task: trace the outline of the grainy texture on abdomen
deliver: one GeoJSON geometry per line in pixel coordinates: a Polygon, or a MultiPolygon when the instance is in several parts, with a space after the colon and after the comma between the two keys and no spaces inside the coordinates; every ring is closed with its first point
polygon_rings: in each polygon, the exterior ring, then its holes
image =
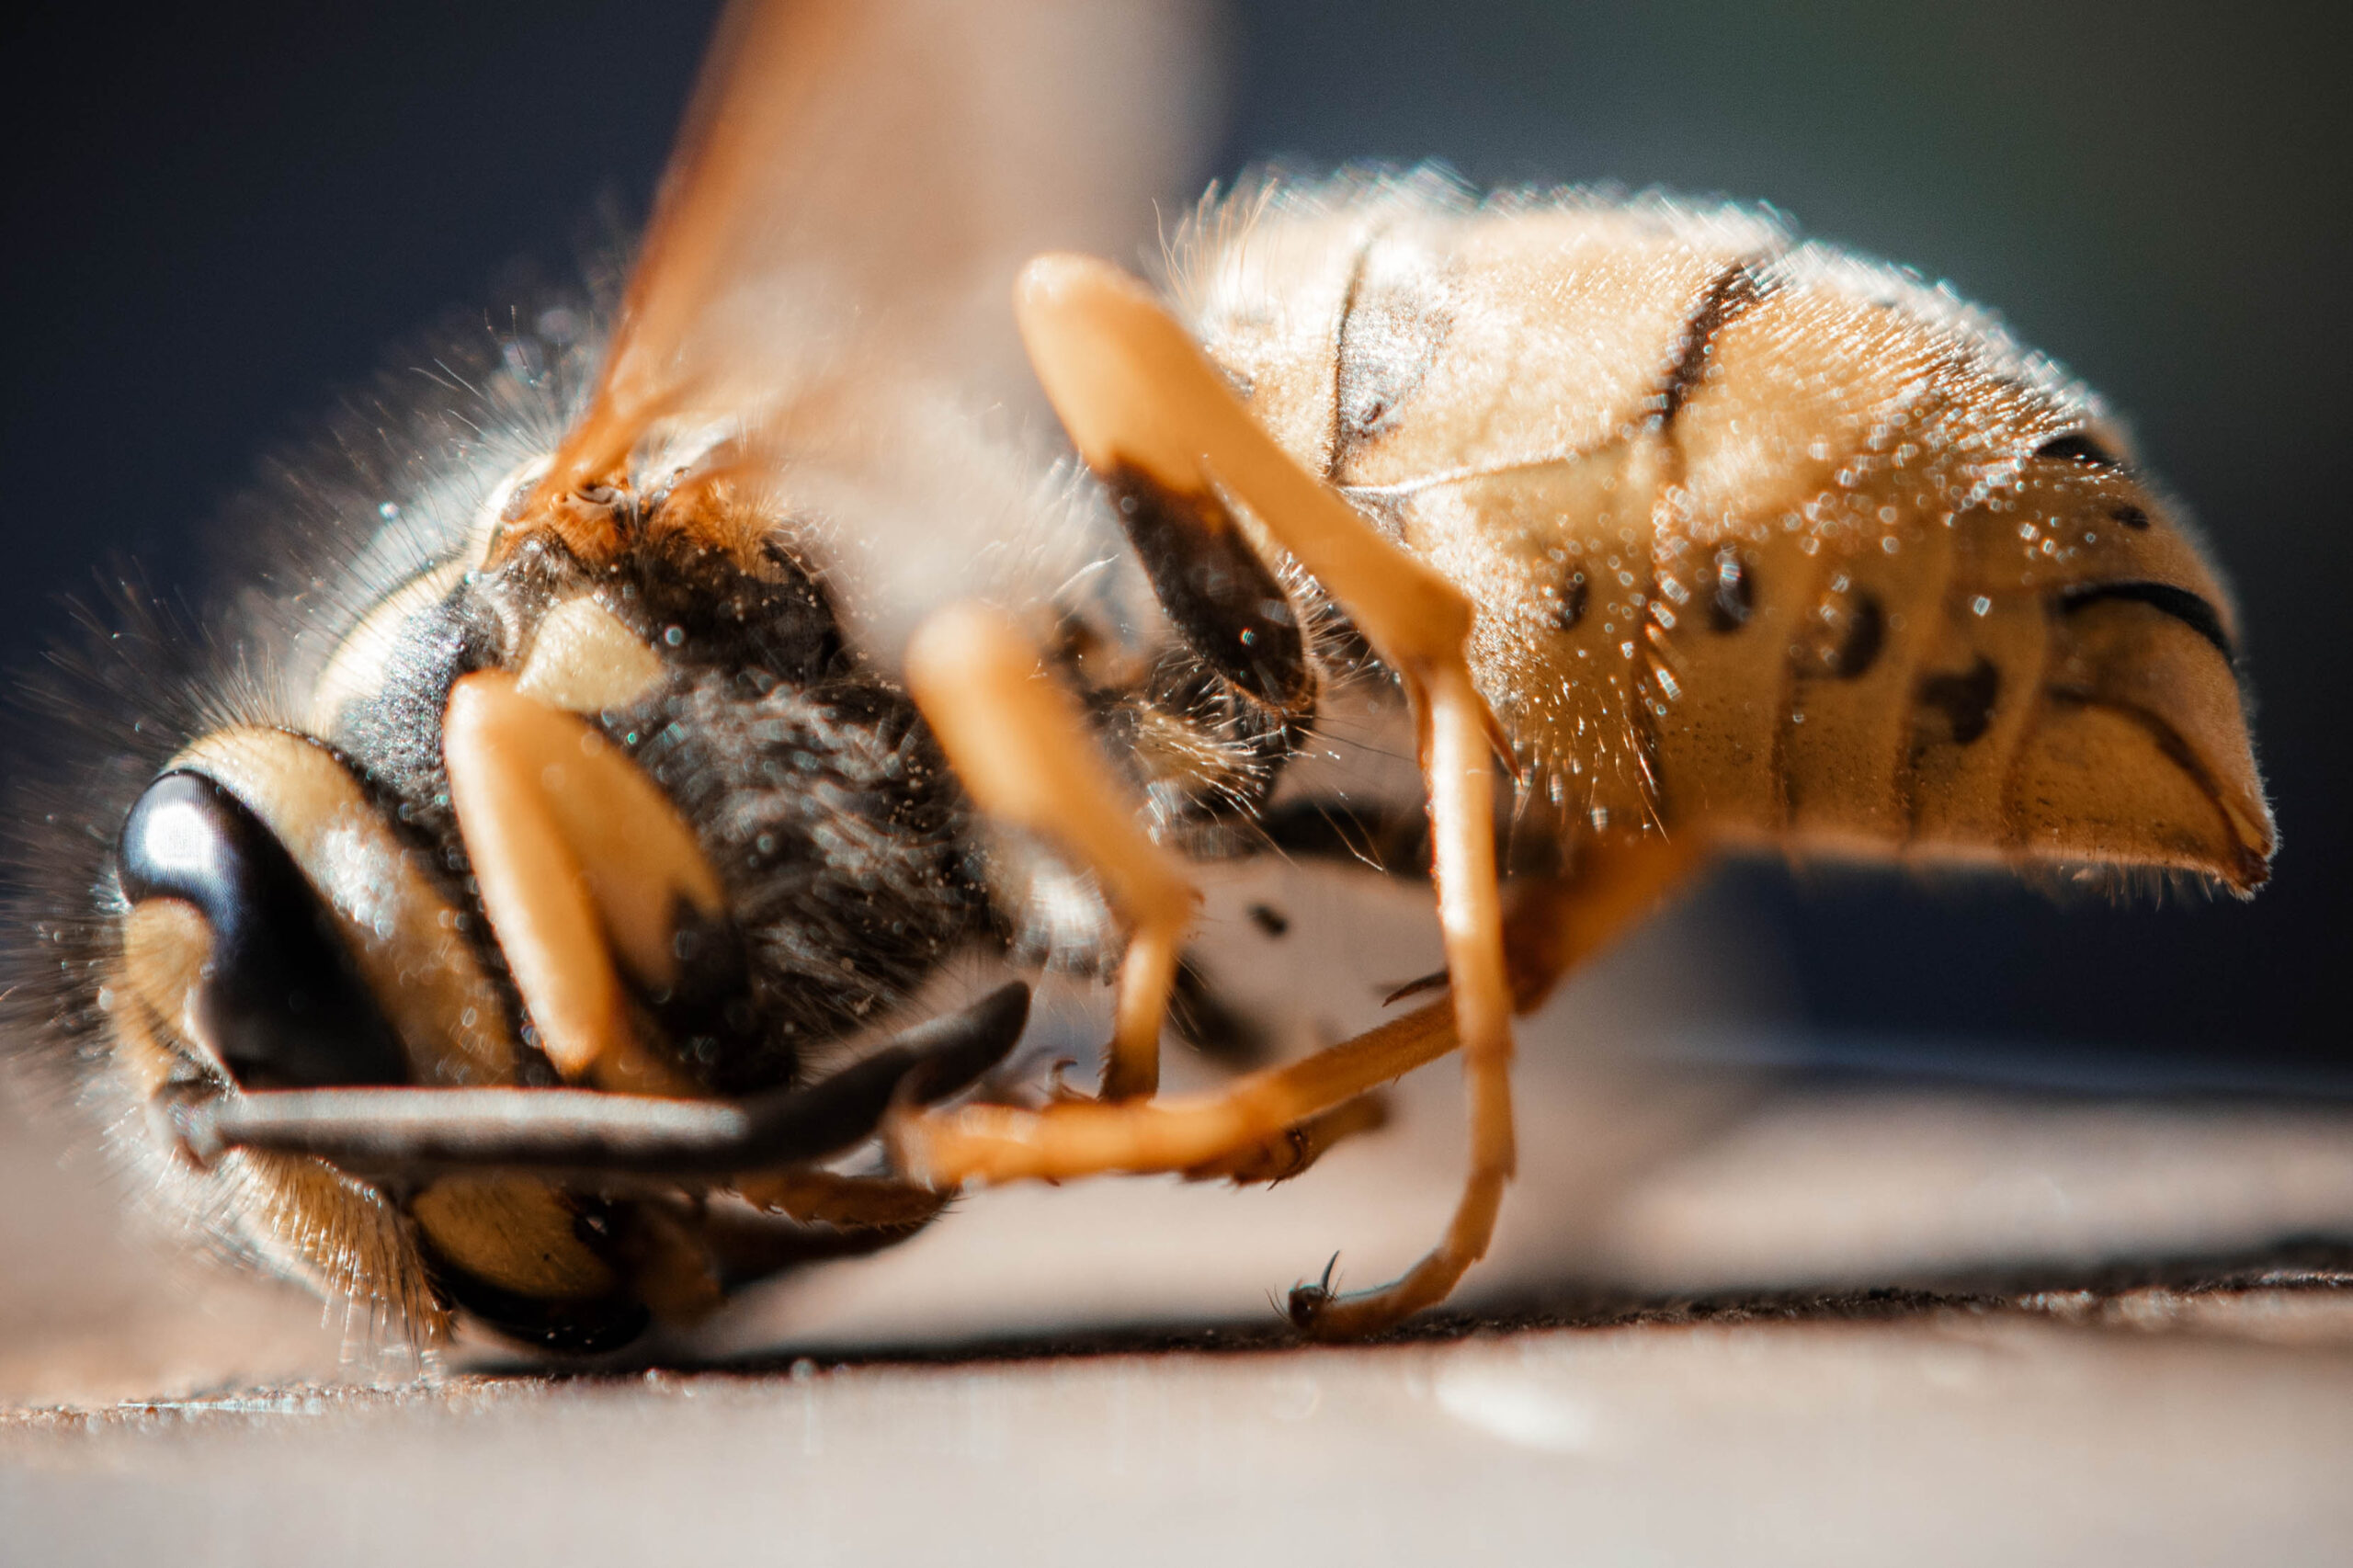
{"type": "Polygon", "coordinates": [[[1266,218],[1243,244],[1204,256],[1192,278],[1199,329],[1279,436],[1470,595],[1477,609],[1473,667],[1538,790],[1576,831],[1685,824],[1886,847],[1923,838],[1993,847],[2020,841],[2018,770],[2052,657],[2047,584],[2053,563],[2119,534],[2113,518],[2081,518],[2082,496],[2020,497],[2037,448],[2101,417],[2095,401],[1949,295],[1823,247],[1795,246],[1774,223],[1744,210],[1582,199],[1472,210],[1411,186],[1367,192],[1319,212],[1266,218]]]}

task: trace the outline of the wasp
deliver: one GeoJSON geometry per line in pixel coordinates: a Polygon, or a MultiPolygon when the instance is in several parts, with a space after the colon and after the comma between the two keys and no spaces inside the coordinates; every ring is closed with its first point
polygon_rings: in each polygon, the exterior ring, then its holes
{"type": "Polygon", "coordinates": [[[275,694],[201,704],[164,756],[119,749],[43,819],[94,846],[67,898],[28,912],[40,1009],[176,1206],[226,1251],[440,1336],[458,1315],[558,1351],[608,1349],[786,1267],[912,1235],[967,1184],[1156,1172],[1267,1181],[1302,1171],[1402,1073],[1459,1052],[1471,1135],[1461,1199],[1438,1244],[1399,1280],[1362,1293],[1296,1288],[1290,1314],[1317,1336],[1369,1335],[1444,1299],[1485,1249],[1513,1167],[1512,1019],[1719,852],[1745,848],[2261,885],[2276,842],[2241,701],[2236,615],[2194,536],[2097,398],[1948,292],[1793,234],[1757,210],[1568,191],[1475,196],[1428,172],[1263,183],[1202,203],[1154,288],[1100,259],[1046,253],[1021,267],[1009,314],[1086,481],[1063,483],[956,402],[955,210],[930,185],[831,232],[845,144],[890,160],[910,101],[859,85],[915,36],[892,9],[807,0],[733,10],[609,332],[551,311],[475,395],[506,434],[344,506],[345,589],[282,614],[275,694]],[[1443,994],[1363,1036],[1184,1097],[1158,1094],[1160,1040],[1186,979],[1197,860],[1257,853],[1366,855],[1430,878],[1444,945],[1443,994]],[[1098,1089],[1018,1104],[966,1096],[1018,1043],[1029,994],[1020,981],[942,1003],[942,983],[973,948],[1100,971],[1116,988],[1098,1089]],[[1405,796],[1307,767],[1344,690],[1408,733],[1418,785],[1405,796]]]}

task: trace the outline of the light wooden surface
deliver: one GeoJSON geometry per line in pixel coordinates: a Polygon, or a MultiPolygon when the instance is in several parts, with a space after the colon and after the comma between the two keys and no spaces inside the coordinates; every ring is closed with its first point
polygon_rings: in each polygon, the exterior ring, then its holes
{"type": "MultiPolygon", "coordinates": [[[[1624,948],[1531,1029],[1521,1075],[1526,1158],[1497,1253],[1461,1302],[1471,1315],[1400,1343],[1342,1350],[1282,1346],[1268,1297],[1340,1251],[1343,1278],[1367,1280],[1409,1259],[1450,1200],[1460,1121],[1451,1066],[1402,1085],[1394,1123],[1272,1192],[1142,1180],[981,1192],[909,1247],[781,1282],[662,1357],[722,1371],[544,1376],[468,1346],[429,1384],[392,1362],[344,1364],[342,1326],[303,1298],[170,1261],[123,1221],[137,1199],[53,1114],[0,1119],[0,1562],[2341,1562],[2353,1487],[2353,1106],[2320,1099],[2132,1097],[1867,1079],[1785,1079],[1724,1063],[1788,1036],[1785,1008],[1735,910],[1706,902],[1624,948]]],[[[1411,976],[1435,953],[1416,903],[1349,891],[1346,935],[1313,880],[1279,890],[1294,925],[1279,965],[1245,963],[1244,888],[1211,921],[1228,968],[1277,1000],[1312,975],[1411,976]]],[[[1065,990],[1042,1017],[1074,1040],[1101,1027],[1100,999],[1065,990]]],[[[1327,980],[1313,992],[1369,1013],[1371,985],[1327,980]]]]}
{"type": "Polygon", "coordinates": [[[2258,1290],[2195,1325],[2086,1328],[2030,1313],[1941,1311],[1892,1320],[1553,1330],[1370,1348],[1130,1355],[938,1366],[802,1367],[756,1377],[655,1375],[608,1381],[465,1380],[434,1392],[178,1404],[0,1429],[0,1505],[13,1561],[30,1562],[2336,1562],[2353,1522],[2345,1463],[2353,1448],[2353,1296],[2258,1290]]]}

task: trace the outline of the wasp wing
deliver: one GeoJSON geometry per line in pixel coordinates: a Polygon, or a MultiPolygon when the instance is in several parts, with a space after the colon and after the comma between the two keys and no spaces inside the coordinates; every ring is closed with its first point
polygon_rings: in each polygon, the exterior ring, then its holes
{"type": "Polygon", "coordinates": [[[813,445],[846,389],[929,375],[983,401],[1028,400],[1008,302],[1019,263],[1043,248],[1130,251],[1149,224],[1153,200],[1188,177],[1207,121],[1201,0],[1133,0],[1114,8],[1072,0],[747,0],[724,16],[624,301],[596,394],[561,448],[548,484],[572,489],[618,474],[647,430],[666,419],[723,415],[779,429],[786,445],[813,445]]]}

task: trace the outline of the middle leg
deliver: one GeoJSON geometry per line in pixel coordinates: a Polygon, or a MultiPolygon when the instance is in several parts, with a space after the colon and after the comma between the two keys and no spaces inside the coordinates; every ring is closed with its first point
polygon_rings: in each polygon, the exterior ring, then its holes
{"type": "MultiPolygon", "coordinates": [[[[1250,1074],[1215,1092],[1120,1107],[1074,1100],[1032,1110],[981,1104],[938,1115],[896,1117],[888,1136],[895,1162],[916,1178],[948,1186],[968,1181],[1059,1180],[1108,1172],[1279,1180],[1347,1131],[1367,1093],[1455,1050],[1460,1040],[1453,1001],[1443,996],[1354,1039],[1284,1065],[1250,1074]]],[[[1564,975],[1646,917],[1705,861],[1706,846],[1694,838],[1652,837],[1591,846],[1572,875],[1515,884],[1504,932],[1512,1002],[1523,1013],[1540,1005],[1564,975]]],[[[1309,1286],[1295,1293],[1314,1301],[1322,1287],[1309,1286]]]]}
{"type": "Polygon", "coordinates": [[[960,777],[982,811],[1072,850],[1100,880],[1112,904],[1131,926],[1130,942],[1119,973],[1114,1035],[1103,1066],[1102,1095],[1107,1101],[1150,1096],[1158,1086],[1158,1039],[1197,894],[1177,860],[1135,825],[1139,809],[1110,778],[1074,703],[1040,667],[1038,651],[1002,613],[976,604],[960,604],[937,613],[919,629],[907,654],[908,687],[960,777]]]}

